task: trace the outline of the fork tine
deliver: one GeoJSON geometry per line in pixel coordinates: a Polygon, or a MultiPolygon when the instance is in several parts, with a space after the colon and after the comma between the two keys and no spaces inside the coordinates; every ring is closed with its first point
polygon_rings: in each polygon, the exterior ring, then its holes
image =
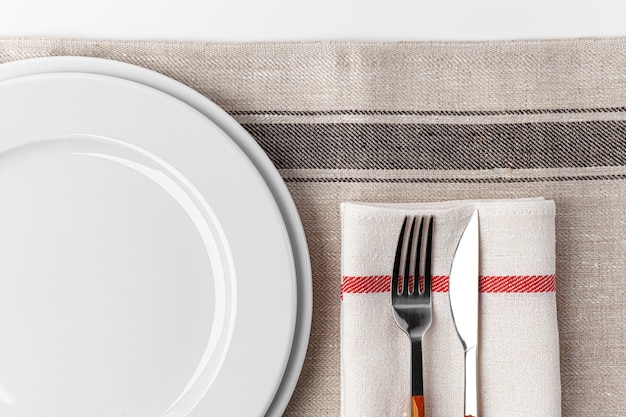
{"type": "Polygon", "coordinates": [[[412,249],[414,237],[416,219],[417,218],[413,217],[409,233],[407,245],[405,255],[405,265],[403,279],[403,288],[402,295],[409,296],[409,280],[411,272],[410,266],[411,262],[412,249]]]}
{"type": "Polygon", "coordinates": [[[398,241],[394,262],[393,271],[392,276],[391,289],[392,296],[398,294],[398,286],[400,267],[404,237],[406,226],[409,218],[405,216],[399,236],[398,241]]]}
{"type": "Polygon", "coordinates": [[[424,296],[430,297],[431,292],[432,276],[431,266],[432,264],[432,238],[433,222],[434,220],[432,216],[430,216],[426,225],[427,229],[426,246],[425,250],[424,271],[424,296]]]}
{"type": "Polygon", "coordinates": [[[420,289],[420,272],[421,256],[423,228],[424,221],[423,217],[420,217],[420,221],[417,234],[417,242],[415,250],[415,256],[414,271],[413,275],[414,279],[414,289],[413,293],[417,294],[421,293],[420,289]]]}

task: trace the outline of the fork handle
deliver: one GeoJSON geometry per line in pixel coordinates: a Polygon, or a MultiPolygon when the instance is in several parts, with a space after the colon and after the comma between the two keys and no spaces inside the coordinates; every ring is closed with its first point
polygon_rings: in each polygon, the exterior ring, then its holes
{"type": "Polygon", "coordinates": [[[412,338],[411,343],[412,352],[411,353],[411,393],[413,397],[418,396],[422,396],[423,398],[424,393],[423,374],[422,341],[420,337],[415,337],[417,338],[412,338]]]}
{"type": "Polygon", "coordinates": [[[411,363],[412,373],[411,378],[412,410],[412,417],[424,417],[424,395],[423,372],[422,341],[420,337],[414,337],[411,344],[412,350],[411,363]]]}
{"type": "Polygon", "coordinates": [[[420,395],[415,395],[417,396],[412,396],[412,417],[424,417],[424,397],[420,395]]]}

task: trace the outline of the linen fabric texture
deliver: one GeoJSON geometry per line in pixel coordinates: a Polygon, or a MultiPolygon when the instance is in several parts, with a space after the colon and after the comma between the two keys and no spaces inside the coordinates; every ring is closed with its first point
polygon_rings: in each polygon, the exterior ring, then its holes
{"type": "Polygon", "coordinates": [[[452,259],[460,237],[473,210],[478,210],[480,230],[480,271],[478,373],[479,415],[504,417],[520,415],[521,410],[532,416],[559,417],[561,413],[559,350],[556,304],[554,202],[545,200],[500,200],[496,201],[464,201],[435,204],[393,204],[381,205],[349,203],[342,204],[342,281],[341,330],[342,416],[410,416],[410,343],[406,334],[396,325],[391,309],[390,278],[400,227],[405,216],[433,216],[433,283],[432,287],[433,321],[423,340],[425,415],[436,417],[463,415],[463,349],[452,320],[447,284],[452,259]]]}
{"type": "MultiPolygon", "coordinates": [[[[165,41],[14,38],[0,40],[0,63],[37,57],[66,55],[99,57],[131,63],[165,74],[200,92],[230,113],[266,151],[285,180],[301,216],[309,244],[313,273],[313,319],[310,343],[301,376],[285,415],[302,417],[339,416],[341,412],[340,312],[341,308],[341,202],[350,201],[387,203],[485,199],[516,199],[542,196],[555,202],[556,303],[559,338],[562,415],[569,417],[596,415],[619,417],[626,415],[625,295],[626,265],[626,38],[451,42],[276,42],[250,43],[174,42],[165,41]]],[[[516,415],[528,415],[522,407],[516,415]]]]}

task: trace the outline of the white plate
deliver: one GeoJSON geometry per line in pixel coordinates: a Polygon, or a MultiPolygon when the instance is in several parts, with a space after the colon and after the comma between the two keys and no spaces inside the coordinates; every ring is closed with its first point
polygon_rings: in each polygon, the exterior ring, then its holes
{"type": "Polygon", "coordinates": [[[270,161],[244,130],[213,103],[179,83],[151,71],[116,62],[85,58],[46,58],[0,66],[0,295],[0,415],[8,417],[92,417],[275,416],[281,415],[293,391],[304,358],[310,326],[311,306],[310,266],[303,231],[290,195],[270,161]]]}

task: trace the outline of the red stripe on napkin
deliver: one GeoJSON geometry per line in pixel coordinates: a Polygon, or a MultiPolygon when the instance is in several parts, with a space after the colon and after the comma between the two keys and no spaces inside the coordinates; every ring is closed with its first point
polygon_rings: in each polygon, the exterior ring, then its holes
{"type": "MultiPolygon", "coordinates": [[[[531,275],[519,276],[515,275],[497,276],[481,276],[479,284],[480,291],[484,293],[531,293],[556,292],[556,277],[553,273],[549,275],[531,275]]],[[[375,276],[344,276],[342,280],[341,289],[341,297],[343,300],[343,294],[356,294],[389,292],[391,284],[391,276],[387,275],[379,275],[375,276]]],[[[447,292],[449,276],[438,276],[432,277],[432,292],[447,292]]]]}

